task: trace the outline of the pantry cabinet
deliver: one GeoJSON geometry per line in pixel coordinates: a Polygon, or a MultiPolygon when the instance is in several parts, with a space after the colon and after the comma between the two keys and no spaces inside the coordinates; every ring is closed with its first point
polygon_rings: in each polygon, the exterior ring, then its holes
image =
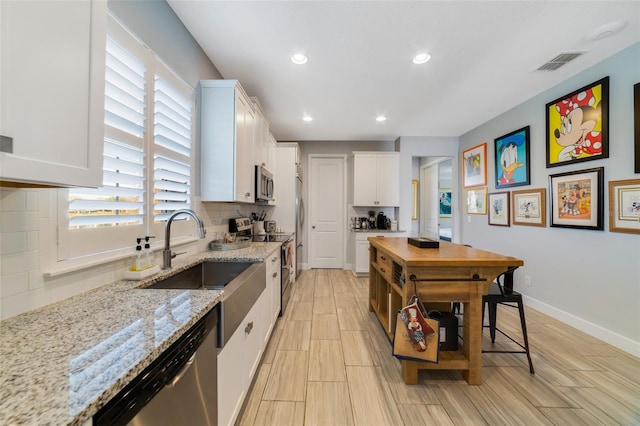
{"type": "Polygon", "coordinates": [[[0,166],[0,181],[39,185],[96,187],[102,185],[105,67],[107,8],[106,0],[60,2],[0,1],[1,34],[0,39],[0,166]]]}
{"type": "Polygon", "coordinates": [[[200,114],[201,184],[201,201],[237,202],[253,203],[255,199],[254,192],[255,181],[254,140],[255,112],[251,101],[237,80],[202,80],[200,84],[198,100],[200,114]]]}
{"type": "Polygon", "coordinates": [[[399,192],[400,188],[399,179],[400,164],[399,159],[399,153],[393,152],[353,152],[354,174],[354,206],[398,207],[400,202],[399,192]]]}

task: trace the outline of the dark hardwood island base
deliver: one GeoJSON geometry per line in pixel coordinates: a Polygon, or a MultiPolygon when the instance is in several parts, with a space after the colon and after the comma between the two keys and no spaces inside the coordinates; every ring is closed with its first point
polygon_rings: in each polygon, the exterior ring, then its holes
{"type": "Polygon", "coordinates": [[[492,281],[510,266],[523,266],[522,260],[460,245],[441,241],[439,248],[418,248],[408,244],[407,238],[370,237],[369,310],[375,312],[391,341],[396,324],[396,312],[407,304],[410,297],[416,292],[429,310],[450,311],[451,302],[460,302],[464,305],[462,347],[457,351],[440,351],[439,363],[432,363],[402,360],[402,373],[405,384],[418,384],[418,370],[431,369],[462,370],[464,379],[471,385],[481,384],[482,326],[482,296],[486,294],[492,281]]]}

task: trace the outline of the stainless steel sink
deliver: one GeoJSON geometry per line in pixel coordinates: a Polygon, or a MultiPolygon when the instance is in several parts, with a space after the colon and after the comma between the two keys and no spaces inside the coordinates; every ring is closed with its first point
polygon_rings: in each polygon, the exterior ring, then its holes
{"type": "Polygon", "coordinates": [[[218,346],[222,348],[238,328],[245,316],[256,302],[266,287],[266,268],[264,263],[203,261],[204,262],[143,288],[148,289],[223,290],[220,305],[220,320],[218,324],[218,346]]]}
{"type": "Polygon", "coordinates": [[[249,262],[226,262],[206,261],[177,274],[168,277],[149,286],[143,288],[152,289],[222,289],[233,281],[237,277],[254,264],[249,262]]]}

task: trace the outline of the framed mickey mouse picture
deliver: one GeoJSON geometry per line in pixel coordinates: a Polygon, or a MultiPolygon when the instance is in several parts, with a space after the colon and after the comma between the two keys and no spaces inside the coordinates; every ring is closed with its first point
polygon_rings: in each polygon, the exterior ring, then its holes
{"type": "Polygon", "coordinates": [[[587,161],[609,157],[608,125],[609,103],[609,77],[606,77],[546,104],[546,168],[587,161]]]}

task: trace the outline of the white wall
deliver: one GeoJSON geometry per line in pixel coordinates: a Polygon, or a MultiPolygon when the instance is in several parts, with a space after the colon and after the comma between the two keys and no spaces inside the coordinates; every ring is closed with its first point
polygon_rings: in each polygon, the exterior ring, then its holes
{"type": "MultiPolygon", "coordinates": [[[[547,214],[547,228],[521,226],[501,227],[488,225],[486,216],[470,215],[472,221],[467,223],[467,215],[463,213],[462,228],[462,242],[484,249],[521,258],[526,263],[515,275],[515,288],[524,294],[528,304],[629,352],[640,355],[640,239],[638,235],[609,232],[607,213],[604,220],[605,231],[550,228],[547,214]],[[523,285],[525,275],[531,276],[531,287],[523,285]]],[[[489,192],[496,191],[491,179],[494,174],[494,139],[526,125],[531,125],[531,185],[514,189],[548,188],[548,176],[552,174],[596,167],[604,167],[605,189],[605,212],[608,211],[608,181],[640,177],[633,174],[633,84],[640,82],[640,44],[639,43],[537,96],[460,137],[460,152],[486,140],[487,146],[489,192]],[[610,75],[610,158],[547,169],[545,150],[545,104],[559,97],[604,77],[610,75]]],[[[464,192],[458,191],[459,205],[464,205],[464,192]]],[[[454,175],[461,176],[461,171],[454,171],[454,175]]]]}

